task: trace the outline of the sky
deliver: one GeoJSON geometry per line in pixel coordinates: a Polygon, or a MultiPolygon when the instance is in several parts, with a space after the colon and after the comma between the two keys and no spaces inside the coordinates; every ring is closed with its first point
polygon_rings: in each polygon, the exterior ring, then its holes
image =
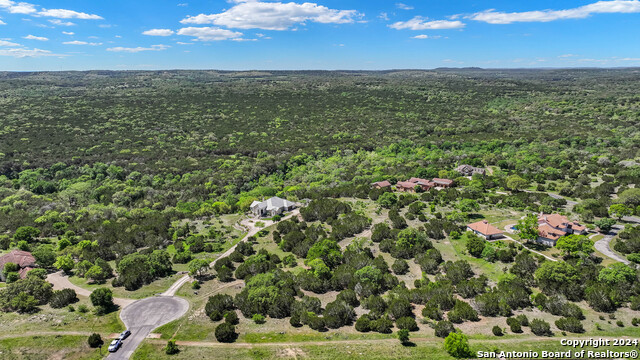
{"type": "Polygon", "coordinates": [[[208,69],[235,70],[268,70],[341,69],[364,70],[399,69],[426,69],[442,67],[525,68],[558,67],[619,67],[640,66],[640,0],[570,1],[566,0],[542,1],[487,0],[483,1],[405,0],[401,2],[376,0],[307,0],[318,2],[253,0],[211,0],[205,1],[173,0],[35,0],[31,2],[0,0],[0,71],[208,69]]]}

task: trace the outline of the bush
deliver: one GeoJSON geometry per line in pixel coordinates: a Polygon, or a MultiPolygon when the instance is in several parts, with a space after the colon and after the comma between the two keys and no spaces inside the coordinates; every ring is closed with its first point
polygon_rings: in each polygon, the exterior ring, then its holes
{"type": "Polygon", "coordinates": [[[408,264],[405,260],[401,259],[396,259],[392,266],[392,268],[393,272],[397,275],[403,275],[407,273],[409,269],[409,265],[408,264]]]}
{"type": "Polygon", "coordinates": [[[371,329],[371,322],[369,316],[365,314],[356,320],[355,327],[356,330],[360,332],[369,332],[371,329]]]}
{"type": "Polygon", "coordinates": [[[92,348],[96,348],[101,347],[104,343],[104,342],[99,334],[95,333],[92,333],[88,338],[88,345],[92,348]]]}
{"type": "Polygon", "coordinates": [[[266,321],[265,317],[263,315],[259,314],[255,314],[252,316],[252,320],[257,324],[264,324],[266,321]]]}
{"type": "Polygon", "coordinates": [[[632,323],[633,326],[638,326],[640,323],[640,319],[637,318],[633,318],[631,323],[632,323]]]}
{"type": "Polygon", "coordinates": [[[405,329],[400,329],[397,334],[399,341],[403,344],[405,344],[409,342],[409,330],[405,329]]]}
{"type": "Polygon", "coordinates": [[[539,319],[533,319],[530,323],[530,328],[533,333],[538,336],[552,336],[552,332],[551,332],[549,323],[543,320],[539,319]]]}
{"type": "Polygon", "coordinates": [[[225,322],[233,325],[237,325],[239,323],[239,319],[237,313],[234,311],[228,311],[224,316],[225,322]]]}
{"type": "Polygon", "coordinates": [[[396,320],[396,325],[398,329],[405,329],[409,331],[417,331],[418,327],[416,322],[414,318],[410,317],[403,317],[396,320]]]}
{"type": "Polygon", "coordinates": [[[573,317],[564,317],[554,321],[557,328],[563,331],[566,331],[574,333],[582,333],[585,331],[581,322],[577,319],[573,317]]]}
{"type": "Polygon", "coordinates": [[[517,316],[516,317],[515,319],[523,326],[529,326],[529,321],[526,315],[525,314],[521,314],[517,316]]]}
{"type": "Polygon", "coordinates": [[[87,306],[83,304],[80,304],[78,307],[78,312],[83,313],[89,312],[87,311],[89,310],[87,306]]]}
{"type": "Polygon", "coordinates": [[[224,314],[229,311],[235,309],[233,299],[230,295],[222,294],[216,294],[216,295],[209,297],[207,302],[205,306],[205,314],[213,321],[218,321],[222,319],[224,314]]]}
{"type": "Polygon", "coordinates": [[[507,318],[506,320],[507,324],[510,328],[511,332],[516,333],[522,333],[521,324],[516,318],[507,318]]]}
{"type": "Polygon", "coordinates": [[[370,324],[371,330],[381,333],[386,333],[388,334],[392,332],[391,329],[393,327],[393,323],[389,318],[385,317],[381,317],[381,318],[371,321],[370,324]]]}
{"type": "Polygon", "coordinates": [[[178,353],[179,351],[179,350],[174,340],[169,340],[165,348],[165,353],[168,355],[173,355],[178,353]]]}
{"type": "Polygon", "coordinates": [[[435,334],[438,337],[445,338],[451,333],[455,332],[455,329],[453,325],[450,321],[440,321],[434,326],[435,334]]]}
{"type": "Polygon", "coordinates": [[[617,326],[620,327],[624,327],[624,322],[623,324],[622,320],[617,320],[616,323],[617,326]]]}
{"type": "Polygon", "coordinates": [[[430,302],[423,308],[422,313],[423,316],[431,319],[437,321],[443,320],[443,314],[439,307],[431,302],[430,302]]]}
{"type": "Polygon", "coordinates": [[[497,325],[495,325],[492,329],[492,333],[496,336],[503,336],[503,332],[501,327],[497,325]]]}
{"type": "Polygon", "coordinates": [[[63,289],[61,290],[53,291],[51,298],[49,303],[52,308],[62,308],[70,304],[77,302],[78,300],[77,296],[75,291],[71,289],[63,289]]]}
{"type": "Polygon", "coordinates": [[[113,298],[112,291],[107,288],[97,288],[90,294],[90,298],[91,302],[94,307],[101,307],[107,309],[113,307],[113,298]]]}
{"type": "Polygon", "coordinates": [[[471,357],[471,352],[469,346],[467,337],[465,335],[454,332],[451,332],[446,338],[444,344],[445,350],[452,356],[456,358],[462,358],[471,357]]]}
{"type": "Polygon", "coordinates": [[[215,336],[217,341],[225,343],[229,343],[234,342],[237,338],[237,334],[235,331],[235,326],[226,322],[219,325],[215,328],[215,336]]]}

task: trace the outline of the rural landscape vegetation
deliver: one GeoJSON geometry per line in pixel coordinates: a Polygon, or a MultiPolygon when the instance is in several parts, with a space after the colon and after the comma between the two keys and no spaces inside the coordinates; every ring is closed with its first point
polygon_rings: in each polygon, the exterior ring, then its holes
{"type": "Polygon", "coordinates": [[[636,342],[626,347],[600,347],[597,351],[637,351],[640,332],[640,73],[639,69],[486,70],[441,68],[433,70],[377,71],[113,71],[0,73],[0,359],[208,359],[212,358],[443,359],[476,357],[478,352],[535,350],[564,351],[560,338],[626,338],[636,342]],[[113,353],[106,349],[125,329],[132,332],[113,353]]]}

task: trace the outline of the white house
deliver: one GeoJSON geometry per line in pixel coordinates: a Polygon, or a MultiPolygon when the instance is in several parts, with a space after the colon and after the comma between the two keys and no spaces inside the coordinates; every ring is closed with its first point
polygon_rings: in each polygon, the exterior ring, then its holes
{"type": "Polygon", "coordinates": [[[277,197],[273,197],[261,202],[255,201],[251,204],[250,208],[253,214],[257,216],[273,216],[281,214],[285,211],[289,211],[295,208],[296,204],[288,200],[277,197]]]}

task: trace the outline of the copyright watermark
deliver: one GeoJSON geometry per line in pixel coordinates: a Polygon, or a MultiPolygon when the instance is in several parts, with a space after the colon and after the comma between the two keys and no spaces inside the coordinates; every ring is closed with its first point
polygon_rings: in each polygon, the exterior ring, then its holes
{"type": "Polygon", "coordinates": [[[563,351],[545,351],[539,350],[517,351],[477,351],[476,358],[497,359],[618,359],[622,358],[627,359],[638,359],[638,350],[634,349],[630,349],[630,347],[638,347],[638,340],[625,338],[615,339],[592,338],[588,339],[560,339],[560,346],[574,349],[563,351]],[[599,349],[603,347],[624,347],[624,349],[617,350],[605,349],[599,349]]]}

